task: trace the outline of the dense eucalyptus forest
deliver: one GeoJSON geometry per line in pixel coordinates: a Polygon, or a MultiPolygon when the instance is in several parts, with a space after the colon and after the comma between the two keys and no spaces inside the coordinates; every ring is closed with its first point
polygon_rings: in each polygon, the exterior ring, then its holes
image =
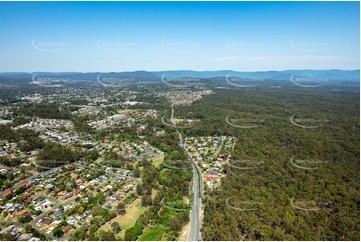
{"type": "Polygon", "coordinates": [[[201,119],[191,127],[182,131],[188,136],[203,135],[230,135],[236,137],[236,142],[229,165],[222,171],[226,174],[219,189],[206,192],[202,237],[205,240],[359,240],[359,226],[360,200],[359,188],[360,182],[359,121],[359,97],[357,93],[332,92],[327,90],[303,88],[245,90],[237,87],[237,89],[217,90],[216,94],[207,96],[190,106],[177,107],[174,115],[180,118],[201,119]],[[237,161],[254,161],[253,165],[237,162],[237,161]],[[243,128],[246,126],[256,126],[252,128],[243,128]]]}
{"type": "MultiPolygon", "coordinates": [[[[205,184],[205,197],[202,201],[202,217],[201,236],[204,241],[228,240],[359,240],[360,186],[360,142],[359,93],[344,89],[336,92],[329,88],[305,88],[290,86],[271,88],[264,86],[249,88],[230,87],[217,89],[218,83],[209,81],[208,86],[215,93],[186,106],[174,106],[174,118],[196,120],[186,128],[179,129],[165,125],[159,117],[163,116],[169,121],[171,110],[169,102],[166,98],[157,98],[145,90],[165,91],[172,88],[155,85],[145,86],[131,86],[139,93],[136,99],[144,103],[132,107],[141,110],[155,109],[161,115],[157,118],[146,118],[140,122],[148,124],[141,134],[145,140],[165,153],[164,160],[187,160],[186,156],[179,144],[178,130],[183,137],[216,136],[225,135],[235,137],[235,145],[228,154],[230,158],[222,171],[221,185],[211,191],[205,184]],[[154,135],[154,130],[164,130],[164,135],[154,135]]],[[[178,240],[183,227],[189,222],[189,208],[185,200],[192,200],[193,175],[186,164],[175,164],[185,169],[170,169],[162,164],[155,166],[149,158],[136,164],[115,162],[114,167],[126,167],[142,180],[142,184],[137,186],[135,197],[140,196],[142,205],[148,209],[136,220],[136,225],[124,230],[124,240],[145,240],[153,233],[158,240],[178,240]]],[[[13,124],[0,125],[0,139],[19,143],[20,150],[26,152],[39,149],[38,160],[75,161],[82,159],[94,162],[99,156],[96,150],[89,151],[87,147],[75,144],[73,148],[41,140],[37,132],[26,129],[15,130],[10,128],[28,122],[34,117],[45,118],[68,119],[73,122],[75,131],[82,135],[93,135],[96,140],[133,141],[138,139],[136,126],[95,130],[88,125],[88,121],[98,118],[90,115],[82,116],[70,114],[79,107],[59,102],[18,105],[14,110],[13,124]]],[[[94,233],[105,221],[100,222],[93,220],[89,228],[81,229],[74,234],[74,240],[115,240],[114,234],[102,232],[94,233]]],[[[0,161],[2,165],[17,166],[24,161],[2,157],[0,161]]],[[[98,115],[103,118],[117,113],[118,107],[109,106],[98,115]]],[[[122,162],[122,157],[113,152],[106,152],[103,158],[122,162]]],[[[108,221],[116,215],[103,213],[103,217],[108,221]]],[[[6,177],[1,177],[1,187],[9,187],[4,182],[6,177]]],[[[85,100],[74,100],[74,103],[81,103],[85,100]]]]}

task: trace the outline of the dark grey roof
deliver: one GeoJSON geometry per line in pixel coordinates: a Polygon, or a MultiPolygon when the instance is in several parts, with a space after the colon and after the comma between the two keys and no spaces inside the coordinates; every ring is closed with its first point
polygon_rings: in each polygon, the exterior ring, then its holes
{"type": "Polygon", "coordinates": [[[64,213],[60,210],[57,211],[53,214],[56,216],[62,216],[64,213]]]}

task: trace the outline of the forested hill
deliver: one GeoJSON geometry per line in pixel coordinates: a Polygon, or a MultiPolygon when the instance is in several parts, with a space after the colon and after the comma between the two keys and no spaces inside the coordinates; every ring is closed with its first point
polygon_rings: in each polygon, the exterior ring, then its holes
{"type": "Polygon", "coordinates": [[[255,90],[234,89],[217,90],[216,94],[207,96],[193,105],[176,109],[177,116],[184,118],[196,118],[201,120],[198,125],[184,131],[188,136],[199,135],[218,135],[225,134],[237,137],[230,165],[223,171],[226,175],[218,189],[206,192],[203,226],[202,231],[202,239],[208,241],[221,240],[359,240],[360,186],[359,97],[357,93],[336,93],[306,88],[282,90],[260,88],[255,90]],[[239,126],[258,126],[254,128],[240,128],[226,123],[227,116],[229,122],[239,126]],[[249,164],[235,161],[260,161],[249,164]],[[306,128],[302,126],[313,126],[316,128],[306,128]],[[245,167],[250,167],[253,169],[240,169],[245,167]]]}
{"type": "Polygon", "coordinates": [[[295,70],[273,71],[254,71],[254,72],[226,70],[214,71],[194,71],[188,70],[166,71],[158,71],[153,73],[160,76],[165,75],[171,77],[192,77],[203,78],[224,77],[228,75],[236,77],[247,78],[261,79],[284,80],[289,80],[292,75],[295,75],[301,77],[305,77],[319,79],[326,79],[350,81],[360,81],[360,70],[339,70],[335,69],[333,70],[295,70]]]}
{"type": "Polygon", "coordinates": [[[99,72],[91,72],[87,73],[75,72],[61,72],[57,73],[51,72],[35,72],[31,73],[19,72],[4,72],[0,73],[1,78],[21,79],[26,78],[31,79],[36,73],[36,78],[44,77],[57,79],[62,78],[67,78],[77,80],[91,80],[96,81],[97,76],[101,75],[102,78],[129,78],[153,80],[157,80],[160,81],[161,76],[176,78],[183,77],[206,78],[223,77],[230,76],[243,78],[266,79],[289,81],[291,76],[295,75],[299,77],[304,77],[316,79],[322,79],[358,82],[360,81],[360,70],[342,70],[335,69],[331,70],[295,70],[273,71],[253,71],[255,72],[245,71],[222,70],[216,71],[203,71],[181,70],[149,71],[137,71],[123,72],[125,71],[103,73],[99,72]]]}

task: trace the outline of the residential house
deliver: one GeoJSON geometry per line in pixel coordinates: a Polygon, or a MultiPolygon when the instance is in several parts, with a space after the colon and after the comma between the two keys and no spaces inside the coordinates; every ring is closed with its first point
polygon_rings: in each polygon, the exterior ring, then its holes
{"type": "Polygon", "coordinates": [[[69,225],[67,225],[63,227],[62,230],[64,233],[65,233],[71,230],[71,226],[69,225]]]}
{"type": "Polygon", "coordinates": [[[40,204],[39,205],[44,208],[48,208],[47,207],[52,205],[52,203],[51,202],[46,200],[47,201],[45,201],[40,204]]]}
{"type": "Polygon", "coordinates": [[[88,187],[84,185],[80,185],[79,188],[81,190],[83,190],[87,188],[88,187]]]}
{"type": "Polygon", "coordinates": [[[63,191],[60,192],[56,195],[61,196],[62,196],[66,193],[63,191]]]}
{"type": "Polygon", "coordinates": [[[49,218],[46,217],[41,220],[40,221],[41,224],[44,224],[48,225],[52,223],[52,220],[49,218]]]}
{"type": "Polygon", "coordinates": [[[213,170],[207,170],[206,173],[212,175],[216,175],[219,173],[217,171],[212,169],[213,170]]]}
{"type": "Polygon", "coordinates": [[[84,179],[81,178],[76,181],[76,185],[82,184],[84,180],[84,179]]]}
{"type": "Polygon", "coordinates": [[[216,180],[217,176],[211,175],[207,175],[206,179],[208,180],[206,181],[212,181],[216,180]]]}
{"type": "Polygon", "coordinates": [[[72,197],[74,194],[71,192],[70,192],[66,194],[61,198],[64,200],[65,200],[72,197]]]}
{"type": "Polygon", "coordinates": [[[24,234],[20,234],[22,235],[18,237],[19,242],[20,241],[24,241],[29,239],[30,237],[31,239],[32,234],[30,233],[22,233],[24,234]]]}
{"type": "Polygon", "coordinates": [[[6,204],[1,206],[0,207],[0,208],[5,209],[7,209],[13,206],[15,204],[9,203],[6,204]]]}
{"type": "Polygon", "coordinates": [[[96,185],[96,186],[99,185],[99,182],[95,180],[91,180],[93,181],[89,181],[89,185],[93,186],[96,185]]]}
{"type": "Polygon", "coordinates": [[[48,184],[43,188],[47,189],[51,189],[54,188],[54,185],[50,184],[48,184]]]}
{"type": "Polygon", "coordinates": [[[17,216],[22,216],[23,215],[28,211],[24,210],[21,210],[16,213],[17,216]]]}
{"type": "Polygon", "coordinates": [[[52,223],[48,225],[50,231],[51,231],[58,225],[56,223],[52,223]]]}
{"type": "Polygon", "coordinates": [[[64,213],[60,210],[57,211],[53,214],[57,217],[60,217],[64,215],[64,213]]]}
{"type": "Polygon", "coordinates": [[[24,193],[27,194],[31,193],[33,191],[32,188],[29,188],[25,190],[24,193]]]}
{"type": "Polygon", "coordinates": [[[100,188],[100,190],[103,194],[104,193],[108,191],[108,188],[107,187],[104,187],[100,188]]]}

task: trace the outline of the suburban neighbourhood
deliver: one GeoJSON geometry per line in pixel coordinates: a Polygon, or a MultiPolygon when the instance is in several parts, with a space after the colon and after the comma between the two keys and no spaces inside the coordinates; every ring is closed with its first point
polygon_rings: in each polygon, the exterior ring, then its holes
{"type": "MultiPolygon", "coordinates": [[[[11,125],[11,132],[27,133],[34,132],[42,142],[56,144],[78,152],[90,154],[90,160],[84,159],[73,160],[44,159],[44,153],[43,149],[32,149],[28,140],[0,140],[0,159],[4,160],[0,166],[0,172],[5,180],[1,185],[3,190],[0,194],[0,234],[10,233],[18,240],[68,240],[80,232],[82,227],[107,226],[119,217],[123,216],[140,198],[137,187],[142,184],[141,171],[136,166],[146,160],[150,161],[155,160],[157,164],[165,157],[165,152],[151,145],[144,135],[149,131],[149,120],[161,120],[161,110],[151,109],[129,108],[135,105],[146,105],[146,102],[136,101],[139,91],[104,92],[101,88],[96,91],[86,88],[79,89],[59,87],[58,91],[49,94],[46,88],[44,93],[22,95],[17,98],[26,105],[39,105],[61,101],[63,105],[71,106],[73,110],[70,114],[81,119],[87,118],[85,129],[93,132],[85,132],[79,129],[77,121],[69,118],[44,118],[39,115],[28,116],[26,121],[14,126],[10,117],[16,112],[17,107],[2,107],[0,114],[2,118],[0,125],[11,125]],[[81,93],[87,97],[85,102],[73,105],[70,100],[81,98],[81,93]],[[128,138],[124,138],[116,134],[124,132],[128,138]],[[97,132],[106,134],[103,138],[97,132]],[[130,128],[134,133],[125,132],[130,128]]],[[[189,137],[184,144],[203,171],[203,177],[208,190],[219,186],[226,152],[235,140],[229,137],[221,136],[219,137],[189,137]]],[[[172,105],[189,105],[207,95],[213,94],[211,90],[193,91],[153,92],[155,98],[164,98],[172,105]]],[[[166,133],[164,129],[150,128],[154,137],[163,137],[166,133]]],[[[171,117],[174,124],[182,120],[171,117]]],[[[57,111],[62,113],[62,107],[57,111]]]]}

